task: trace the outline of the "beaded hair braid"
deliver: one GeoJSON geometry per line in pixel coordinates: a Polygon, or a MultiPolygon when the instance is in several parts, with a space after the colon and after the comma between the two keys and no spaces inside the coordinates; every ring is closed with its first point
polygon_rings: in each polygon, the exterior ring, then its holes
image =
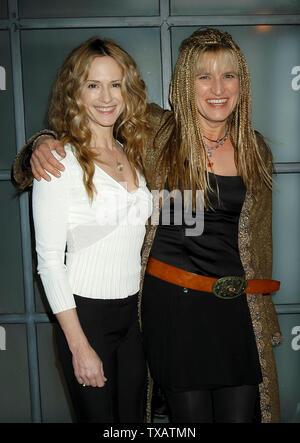
{"type": "Polygon", "coordinates": [[[206,197],[209,186],[207,173],[205,173],[207,160],[195,100],[194,84],[195,80],[195,68],[201,54],[208,52],[230,51],[237,63],[240,86],[239,102],[229,119],[230,138],[235,150],[235,158],[238,174],[242,176],[247,189],[255,195],[263,183],[270,188],[272,187],[272,179],[268,167],[264,162],[261,156],[256,135],[251,122],[251,92],[250,77],[247,63],[240,49],[229,33],[215,29],[199,29],[181,43],[170,89],[170,100],[174,117],[169,119],[157,138],[163,140],[169,134],[165,148],[162,152],[162,167],[163,177],[168,169],[168,184],[171,189],[175,189],[180,185],[181,189],[203,189],[206,197]]]}

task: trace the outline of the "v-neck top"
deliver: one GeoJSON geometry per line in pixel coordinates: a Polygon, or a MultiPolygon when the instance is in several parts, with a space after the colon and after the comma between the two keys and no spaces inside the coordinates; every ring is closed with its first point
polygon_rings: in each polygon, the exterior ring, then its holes
{"type": "Polygon", "coordinates": [[[111,299],[124,298],[137,292],[139,288],[141,261],[140,255],[145,233],[145,224],[152,211],[152,196],[146,186],[145,180],[137,170],[138,189],[130,193],[126,188],[97,165],[93,178],[93,182],[97,191],[91,203],[83,183],[83,171],[73,151],[73,147],[69,144],[65,146],[66,156],[62,160],[54,150],[53,154],[66,167],[59,179],[52,175],[50,183],[44,180],[39,182],[35,180],[33,186],[33,212],[38,262],[38,268],[50,306],[55,313],[76,307],[73,294],[91,298],[111,299]]]}

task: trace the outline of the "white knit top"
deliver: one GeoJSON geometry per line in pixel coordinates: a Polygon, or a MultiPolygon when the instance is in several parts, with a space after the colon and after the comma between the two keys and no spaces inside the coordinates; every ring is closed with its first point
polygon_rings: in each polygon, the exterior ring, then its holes
{"type": "Polygon", "coordinates": [[[146,186],[144,179],[138,172],[139,188],[132,193],[127,192],[126,188],[96,165],[93,181],[97,191],[91,204],[89,200],[83,182],[83,171],[74,154],[71,145],[66,145],[66,157],[62,160],[54,150],[53,154],[66,166],[59,179],[51,175],[51,182],[34,180],[33,189],[33,210],[38,268],[49,303],[55,314],[75,307],[74,294],[95,299],[111,299],[124,298],[137,292],[139,288],[141,261],[141,250],[145,233],[145,225],[152,211],[152,196],[146,186]]]}

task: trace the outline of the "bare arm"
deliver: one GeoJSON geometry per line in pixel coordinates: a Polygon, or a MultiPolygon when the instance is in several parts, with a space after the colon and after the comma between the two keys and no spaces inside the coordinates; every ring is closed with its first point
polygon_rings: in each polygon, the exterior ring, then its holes
{"type": "Polygon", "coordinates": [[[77,309],[70,309],[56,314],[56,316],[64,333],[73,357],[73,361],[74,373],[78,383],[88,386],[99,387],[103,387],[107,379],[104,375],[103,365],[101,360],[95,351],[89,344],[87,339],[81,327],[76,310],[77,309]]]}

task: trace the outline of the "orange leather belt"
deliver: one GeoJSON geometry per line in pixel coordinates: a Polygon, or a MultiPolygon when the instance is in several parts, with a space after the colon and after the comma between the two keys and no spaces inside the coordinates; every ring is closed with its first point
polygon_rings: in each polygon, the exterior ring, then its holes
{"type": "Polygon", "coordinates": [[[224,299],[230,299],[235,298],[244,293],[249,294],[269,294],[278,291],[280,287],[280,282],[275,280],[258,279],[246,280],[242,277],[233,276],[223,277],[218,279],[199,275],[178,268],[167,264],[153,258],[150,258],[148,262],[147,269],[146,271],[151,275],[167,282],[186,288],[199,291],[212,292],[217,296],[224,299]]]}

